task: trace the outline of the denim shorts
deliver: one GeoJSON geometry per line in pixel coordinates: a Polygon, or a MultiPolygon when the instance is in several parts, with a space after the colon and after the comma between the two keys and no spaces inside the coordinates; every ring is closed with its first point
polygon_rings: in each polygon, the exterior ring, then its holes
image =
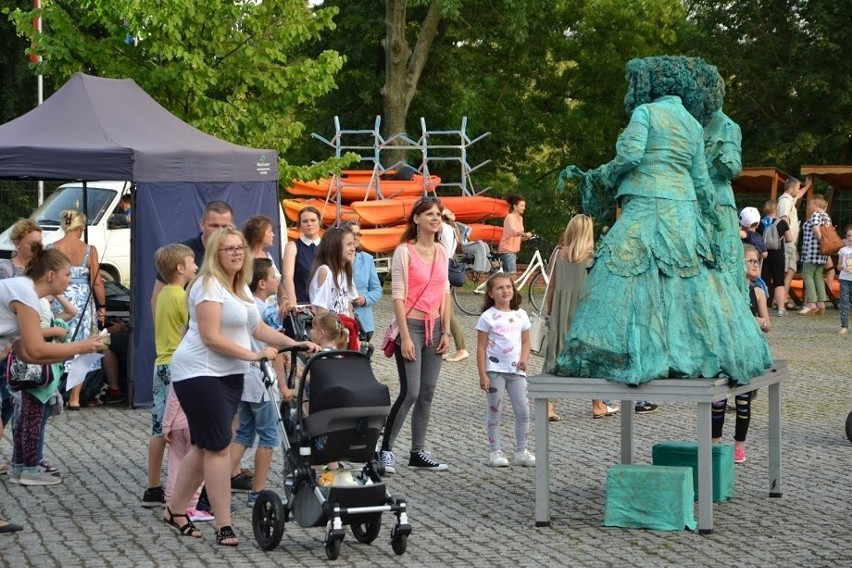
{"type": "Polygon", "coordinates": [[[239,425],[233,442],[246,447],[251,447],[258,436],[258,448],[274,448],[280,444],[277,420],[272,402],[267,400],[259,403],[241,401],[239,407],[239,425]]]}
{"type": "Polygon", "coordinates": [[[163,433],[162,428],[168,393],[168,387],[170,383],[170,364],[155,366],[153,378],[153,395],[152,418],[152,436],[162,437],[163,433]]]}
{"type": "Polygon", "coordinates": [[[517,271],[517,254],[513,252],[506,252],[500,254],[500,258],[502,266],[503,271],[511,274],[517,271]]]}

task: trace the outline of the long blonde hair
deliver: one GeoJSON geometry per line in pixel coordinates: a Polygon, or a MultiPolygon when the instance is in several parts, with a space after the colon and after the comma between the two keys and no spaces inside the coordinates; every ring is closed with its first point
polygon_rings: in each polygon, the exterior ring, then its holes
{"type": "Polygon", "coordinates": [[[196,279],[202,278],[206,288],[210,283],[210,279],[216,279],[227,289],[236,296],[248,302],[253,300],[247,292],[247,286],[251,282],[253,274],[253,256],[244,236],[232,223],[212,233],[205,244],[205,253],[204,260],[196,275],[196,279]],[[242,268],[234,275],[233,280],[229,279],[219,260],[219,251],[223,238],[233,235],[238,236],[244,249],[244,258],[242,268]]]}
{"type": "Polygon", "coordinates": [[[592,218],[584,214],[579,214],[572,217],[561,237],[560,242],[561,249],[560,254],[562,259],[570,263],[578,263],[586,260],[591,256],[594,251],[594,240],[593,223],[592,218]]]}

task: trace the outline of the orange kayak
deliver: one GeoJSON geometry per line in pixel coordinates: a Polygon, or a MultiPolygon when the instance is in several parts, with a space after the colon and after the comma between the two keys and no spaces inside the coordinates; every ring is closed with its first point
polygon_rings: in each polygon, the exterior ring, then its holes
{"type": "MultiPolygon", "coordinates": [[[[323,200],[314,198],[306,199],[300,198],[298,199],[286,199],[282,200],[282,204],[286,217],[293,222],[298,222],[298,216],[300,211],[305,207],[312,206],[319,210],[321,215],[321,220],[324,225],[331,225],[337,222],[336,214],[337,210],[335,202],[327,202],[323,200]]],[[[341,221],[358,219],[356,215],[350,206],[341,205],[341,221]]]]}
{"type": "MultiPolygon", "coordinates": [[[[405,228],[403,224],[389,227],[366,229],[362,229],[362,235],[360,243],[362,248],[373,253],[384,253],[391,252],[396,248],[405,228]]],[[[491,245],[499,244],[503,231],[503,227],[474,223],[469,225],[472,231],[470,240],[482,240],[491,245]]]]}
{"type": "MultiPolygon", "coordinates": [[[[399,196],[419,196],[437,186],[441,179],[437,176],[431,176],[428,180],[417,174],[410,181],[396,180],[378,180],[381,193],[381,197],[388,198],[399,196]]],[[[341,197],[344,201],[365,200],[380,198],[377,194],[375,180],[370,176],[351,176],[342,178],[341,197]]],[[[294,181],[293,187],[287,187],[286,191],[292,195],[325,198],[330,197],[335,198],[336,189],[333,184],[333,177],[313,182],[294,181]]]]}
{"type": "Polygon", "coordinates": [[[383,253],[392,252],[397,246],[404,231],[405,225],[381,228],[365,229],[360,230],[362,234],[360,242],[361,247],[365,250],[372,253],[383,253]]]}
{"type": "Polygon", "coordinates": [[[478,223],[474,223],[469,225],[471,229],[470,241],[482,240],[492,245],[498,245],[503,235],[503,227],[478,223]]]}
{"type": "MultiPolygon", "coordinates": [[[[421,196],[411,196],[367,201],[355,201],[351,203],[352,210],[366,223],[374,225],[392,225],[403,222],[410,213],[412,206],[419,200],[421,196]]],[[[466,223],[473,223],[492,218],[502,218],[508,214],[508,204],[505,200],[479,196],[454,196],[440,198],[443,206],[454,212],[456,220],[466,223]]]]}

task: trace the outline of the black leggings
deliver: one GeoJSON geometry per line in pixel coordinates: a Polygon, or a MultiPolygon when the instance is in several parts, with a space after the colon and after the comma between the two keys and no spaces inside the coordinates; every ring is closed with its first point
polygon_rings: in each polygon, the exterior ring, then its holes
{"type": "MultiPolygon", "coordinates": [[[[754,391],[735,396],[736,418],[734,440],[740,442],[745,442],[750,422],[751,399],[754,391]]],[[[712,435],[713,439],[721,438],[725,417],[725,412],[727,404],[727,399],[712,403],[711,425],[712,435]]]]}

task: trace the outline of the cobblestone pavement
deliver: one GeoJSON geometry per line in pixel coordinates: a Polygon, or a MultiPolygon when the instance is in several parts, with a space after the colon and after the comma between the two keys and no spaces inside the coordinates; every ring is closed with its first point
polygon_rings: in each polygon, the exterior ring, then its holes
{"type": "MultiPolygon", "coordinates": [[[[793,378],[782,386],[782,499],[768,499],[766,395],[761,392],[754,404],[747,463],[736,467],[736,496],[715,507],[713,534],[603,528],[605,468],[619,461],[619,419],[591,420],[590,403],[562,402],[558,410],[565,419],[551,428],[551,528],[534,528],[533,468],[489,468],[483,430],[484,398],[478,388],[474,356],[460,363],[445,363],[434,404],[428,442],[435,455],[452,466],[444,473],[409,471],[404,465],[388,481],[392,493],[407,498],[413,530],[406,555],[396,558],[389,545],[390,514],[377,542],[361,546],[349,534],[335,565],[474,566],[606,566],[610,565],[661,566],[741,565],[746,566],[852,566],[849,542],[851,445],[844,435],[844,422],[852,407],[849,372],[852,338],[837,337],[838,313],[830,309],[826,316],[774,318],[770,340],[775,358],[789,360],[793,378]]],[[[215,546],[212,525],[202,524],[203,540],[183,538],[159,521],[160,510],[144,509],[138,504],[145,484],[145,460],[150,411],[105,407],[64,414],[51,420],[46,454],[64,472],[61,486],[27,489],[0,478],[0,517],[24,523],[24,532],[0,536],[0,566],[95,566],[326,565],[322,528],[302,529],[288,522],[281,546],[268,553],[255,546],[244,494],[234,494],[234,525],[243,542],[236,550],[215,546]]],[[[652,414],[637,416],[635,441],[639,463],[650,463],[650,446],[662,439],[693,439],[695,432],[693,407],[671,402],[652,414]]],[[[374,365],[376,376],[397,393],[394,365],[377,352],[374,365]]],[[[461,316],[470,351],[475,351],[474,317],[461,316]]],[[[503,419],[504,448],[513,450],[511,410],[503,419]]],[[[377,307],[379,338],[389,317],[387,298],[377,307]]],[[[280,475],[272,473],[269,488],[282,492],[280,475]]],[[[397,449],[407,450],[409,430],[405,425],[397,449]]],[[[731,442],[734,416],[730,415],[724,437],[731,442]]],[[[0,455],[9,458],[9,440],[2,440],[0,455]]],[[[274,469],[280,471],[280,454],[274,469]]]]}

